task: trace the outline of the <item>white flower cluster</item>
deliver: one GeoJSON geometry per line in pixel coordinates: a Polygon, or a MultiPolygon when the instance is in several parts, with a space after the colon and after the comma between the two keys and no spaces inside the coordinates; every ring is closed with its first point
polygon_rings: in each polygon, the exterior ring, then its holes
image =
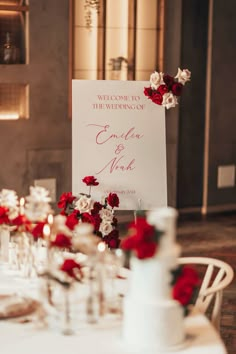
{"type": "MultiPolygon", "coordinates": [[[[167,109],[175,107],[178,103],[178,101],[176,95],[172,92],[171,88],[169,91],[162,94],[162,101],[161,105],[165,107],[167,109]]],[[[160,73],[155,71],[155,72],[151,74],[150,79],[150,85],[152,89],[158,91],[158,88],[162,85],[166,86],[165,85],[164,78],[163,80],[165,74],[161,72],[160,73]]],[[[191,76],[191,72],[187,69],[180,70],[182,69],[178,68],[178,70],[177,75],[173,78],[171,79],[177,79],[177,82],[182,85],[185,85],[186,82],[190,81],[191,76]]]]}
{"type": "Polygon", "coordinates": [[[30,189],[30,195],[26,197],[25,212],[25,214],[30,221],[34,222],[43,221],[47,218],[48,214],[52,212],[50,204],[51,199],[49,196],[49,191],[47,190],[43,187],[37,186],[35,187],[31,186],[30,189]]]}
{"type": "Polygon", "coordinates": [[[17,217],[19,212],[19,204],[18,197],[15,191],[6,189],[2,189],[0,193],[0,206],[8,208],[9,212],[8,211],[8,216],[11,220],[17,217]]]}
{"type": "Polygon", "coordinates": [[[101,224],[100,225],[99,231],[105,236],[109,234],[113,229],[112,223],[113,221],[113,213],[111,209],[105,208],[107,209],[104,209],[100,210],[99,214],[102,220],[101,224]]]}
{"type": "MultiPolygon", "coordinates": [[[[99,214],[102,220],[99,230],[104,236],[108,235],[113,229],[112,223],[113,219],[113,214],[112,210],[107,208],[104,208],[99,211],[99,214]]],[[[79,199],[74,202],[75,208],[75,210],[79,210],[82,213],[90,213],[93,208],[94,204],[94,201],[90,198],[92,197],[87,197],[86,195],[82,195],[79,199]]]]}

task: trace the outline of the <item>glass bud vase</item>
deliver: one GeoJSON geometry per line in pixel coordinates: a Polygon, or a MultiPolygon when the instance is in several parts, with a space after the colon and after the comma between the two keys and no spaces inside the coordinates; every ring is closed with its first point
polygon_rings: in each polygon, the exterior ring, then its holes
{"type": "Polygon", "coordinates": [[[4,263],[8,263],[9,259],[9,251],[10,233],[9,228],[3,227],[0,230],[0,235],[1,253],[1,261],[4,263]]]}

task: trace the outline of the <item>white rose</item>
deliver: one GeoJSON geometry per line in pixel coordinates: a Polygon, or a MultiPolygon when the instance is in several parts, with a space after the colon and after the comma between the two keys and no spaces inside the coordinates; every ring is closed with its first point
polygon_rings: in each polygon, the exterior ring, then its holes
{"type": "Polygon", "coordinates": [[[163,73],[161,72],[159,73],[155,71],[155,72],[151,74],[150,79],[151,87],[156,90],[160,85],[164,83],[163,80],[163,73]]]}
{"type": "Polygon", "coordinates": [[[111,210],[109,209],[103,209],[101,210],[100,210],[99,214],[102,219],[102,221],[105,221],[112,222],[113,218],[113,214],[111,210]]]}
{"type": "Polygon", "coordinates": [[[106,221],[103,221],[100,225],[99,231],[104,235],[108,235],[113,229],[113,228],[110,222],[106,221]]]}
{"type": "Polygon", "coordinates": [[[92,199],[85,196],[81,196],[78,200],[74,202],[75,208],[75,209],[80,211],[82,213],[86,212],[90,212],[90,211],[93,207],[93,203],[92,199]]]}
{"type": "Polygon", "coordinates": [[[191,72],[187,69],[182,70],[179,68],[178,67],[178,72],[176,76],[174,77],[178,79],[178,83],[179,82],[184,85],[188,81],[190,81],[191,76],[191,72]]]}
{"type": "Polygon", "coordinates": [[[175,96],[170,92],[163,94],[163,99],[162,104],[164,107],[168,109],[176,106],[178,103],[176,96],[175,96]]]}

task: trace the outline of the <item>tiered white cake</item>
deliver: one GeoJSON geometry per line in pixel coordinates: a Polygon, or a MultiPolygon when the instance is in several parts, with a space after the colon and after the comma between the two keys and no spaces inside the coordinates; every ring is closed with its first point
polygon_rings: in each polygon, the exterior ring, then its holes
{"type": "Polygon", "coordinates": [[[171,270],[175,268],[177,264],[177,258],[180,252],[180,248],[175,241],[177,211],[172,208],[161,208],[148,213],[147,221],[164,232],[160,239],[160,243],[157,251],[155,257],[148,259],[141,260],[134,257],[131,260],[131,266],[129,290],[124,302],[123,338],[126,346],[131,349],[143,353],[146,351],[161,349],[166,349],[180,346],[184,341],[183,314],[183,310],[180,304],[171,298],[171,270]]]}

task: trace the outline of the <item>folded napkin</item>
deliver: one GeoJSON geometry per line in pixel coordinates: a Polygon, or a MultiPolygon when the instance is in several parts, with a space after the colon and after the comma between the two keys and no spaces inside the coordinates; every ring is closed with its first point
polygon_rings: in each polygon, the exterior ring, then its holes
{"type": "Polygon", "coordinates": [[[29,314],[36,310],[38,306],[38,302],[30,298],[24,297],[17,294],[0,294],[0,319],[4,319],[21,316],[24,316],[29,314]]]}

